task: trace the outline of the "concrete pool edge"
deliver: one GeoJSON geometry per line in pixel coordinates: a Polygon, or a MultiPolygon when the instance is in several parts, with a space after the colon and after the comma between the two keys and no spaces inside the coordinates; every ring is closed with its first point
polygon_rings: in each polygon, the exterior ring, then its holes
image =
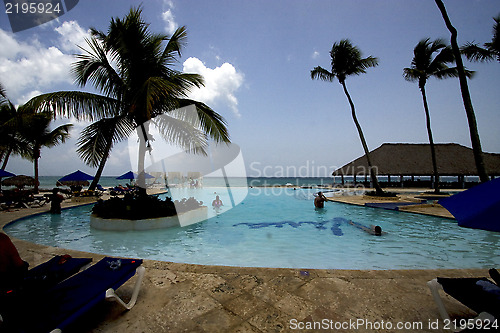
{"type": "MultiPolygon", "coordinates": [[[[145,260],[146,275],[137,306],[128,313],[118,312],[112,303],[106,304],[101,316],[85,319],[85,331],[113,332],[118,331],[133,332],[142,330],[146,332],[169,331],[211,331],[215,328],[225,331],[265,332],[273,330],[290,331],[294,319],[301,322],[328,319],[340,322],[358,318],[375,321],[421,322],[426,326],[429,320],[436,321],[440,316],[425,282],[437,276],[460,277],[489,275],[486,269],[402,270],[356,270],[265,268],[199,265],[145,260]]],[[[41,245],[13,238],[21,256],[33,266],[49,259],[54,255],[67,253],[74,256],[87,256],[98,260],[102,255],[41,245]]],[[[0,229],[12,222],[33,214],[47,212],[48,206],[36,209],[24,209],[13,212],[2,212],[0,216],[0,229]]],[[[467,317],[472,314],[456,301],[446,298],[445,304],[451,314],[460,314],[467,317]]],[[[126,295],[131,291],[133,279],[119,291],[126,295]]]]}

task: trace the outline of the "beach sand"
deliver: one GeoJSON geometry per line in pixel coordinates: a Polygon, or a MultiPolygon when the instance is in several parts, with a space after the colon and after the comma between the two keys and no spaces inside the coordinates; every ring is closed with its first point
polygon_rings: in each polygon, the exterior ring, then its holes
{"type": "MultiPolygon", "coordinates": [[[[236,267],[207,266],[145,260],[146,273],[136,306],[131,311],[125,311],[115,302],[103,302],[77,322],[74,332],[294,332],[298,331],[373,332],[446,332],[426,282],[438,276],[457,277],[489,276],[487,269],[438,270],[335,270],[254,268],[236,267]],[[417,325],[407,330],[397,329],[398,323],[405,325],[417,325]]],[[[76,257],[92,257],[96,261],[104,256],[40,245],[17,239],[12,239],[22,257],[33,267],[58,254],[69,254],[76,257]]],[[[475,314],[447,295],[442,294],[446,307],[453,318],[471,318],[475,314]]],[[[0,228],[20,217],[48,210],[47,206],[40,208],[21,209],[9,212],[0,212],[0,228]]],[[[116,292],[126,300],[130,297],[135,279],[133,278],[116,292]]],[[[66,200],[62,207],[76,204],[66,200]]]]}

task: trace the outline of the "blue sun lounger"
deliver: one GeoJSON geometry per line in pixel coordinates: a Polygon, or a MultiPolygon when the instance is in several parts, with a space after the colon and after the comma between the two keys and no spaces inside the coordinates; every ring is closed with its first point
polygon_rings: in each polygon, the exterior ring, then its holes
{"type": "MultiPolygon", "coordinates": [[[[23,305],[23,300],[30,295],[41,293],[53,287],[76,273],[87,265],[91,263],[92,258],[74,258],[68,255],[59,255],[27,271],[23,279],[18,284],[11,286],[0,286],[0,325],[9,325],[3,322],[9,323],[11,319],[17,315],[18,309],[17,304],[23,305]]],[[[0,331],[2,331],[2,326],[0,326],[0,331]]]]}
{"type": "Polygon", "coordinates": [[[40,289],[44,290],[49,288],[77,273],[81,269],[85,266],[91,263],[92,259],[90,258],[76,258],[66,255],[62,256],[58,255],[48,261],[37,266],[29,270],[26,275],[23,282],[23,287],[27,289],[40,289]]]}
{"type": "MultiPolygon", "coordinates": [[[[450,317],[444,306],[443,302],[439,294],[438,290],[443,290],[448,294],[478,314],[478,319],[486,319],[493,321],[495,318],[500,319],[500,287],[485,277],[479,278],[439,278],[439,277],[428,282],[429,288],[443,320],[449,321],[450,317]]],[[[498,272],[490,270],[490,274],[498,284],[497,278],[498,272]]]]}
{"type": "Polygon", "coordinates": [[[26,299],[26,308],[22,311],[30,314],[30,321],[19,320],[20,328],[16,327],[20,332],[27,333],[35,332],[39,333],[60,332],[104,299],[114,300],[121,304],[125,309],[129,310],[135,305],[145,270],[142,264],[142,260],[136,259],[122,259],[107,257],[83,271],[63,281],[43,292],[34,294],[32,298],[26,299]],[[138,275],[130,302],[126,303],[115,294],[115,290],[134,276],[137,271],[138,275]]]}

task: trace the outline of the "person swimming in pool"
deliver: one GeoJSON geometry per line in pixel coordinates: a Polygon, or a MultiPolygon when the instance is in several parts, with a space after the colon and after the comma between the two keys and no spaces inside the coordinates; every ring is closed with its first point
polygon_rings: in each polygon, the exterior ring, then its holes
{"type": "Polygon", "coordinates": [[[318,194],[315,198],[314,200],[314,204],[316,208],[324,208],[324,202],[328,200],[327,199],[322,192],[318,192],[318,194]]]}
{"type": "Polygon", "coordinates": [[[218,194],[215,199],[214,199],[212,203],[212,207],[215,209],[219,209],[222,205],[223,207],[223,203],[218,194]]]}
{"type": "Polygon", "coordinates": [[[377,225],[377,226],[372,225],[369,227],[366,226],[352,221],[349,221],[349,225],[350,224],[368,233],[373,235],[380,236],[384,234],[386,234],[386,232],[383,232],[381,227],[377,225]]]}

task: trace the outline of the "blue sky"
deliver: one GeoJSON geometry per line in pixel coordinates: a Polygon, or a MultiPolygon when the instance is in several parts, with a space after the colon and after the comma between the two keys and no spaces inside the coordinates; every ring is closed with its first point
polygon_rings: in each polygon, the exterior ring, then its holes
{"type": "MultiPolygon", "coordinates": [[[[354,103],[370,149],[374,149],[386,142],[428,143],[421,97],[417,84],[405,81],[402,76],[403,67],[410,67],[414,46],[424,37],[449,39],[449,34],[434,1],[392,0],[244,1],[154,0],[142,2],[143,15],[152,31],[170,33],[174,27],[187,26],[188,42],[176,69],[204,74],[207,88],[193,92],[192,97],[205,102],[227,119],[232,142],[240,145],[248,176],[288,176],[300,175],[320,176],[362,155],[363,151],[351,117],[348,102],[339,84],[310,80],[310,70],[317,66],[328,68],[330,62],[329,51],[334,42],[348,37],[365,55],[379,57],[379,66],[368,70],[364,75],[349,78],[346,82],[354,103]]],[[[14,104],[21,104],[37,94],[60,90],[77,90],[70,73],[70,64],[75,60],[72,55],[79,52],[74,43],[84,46],[83,38],[90,27],[106,30],[111,17],[123,17],[131,7],[141,5],[139,1],[81,0],[75,8],[58,19],[37,27],[13,34],[5,12],[0,13],[0,80],[14,104]]],[[[465,62],[466,66],[477,73],[469,84],[484,152],[500,152],[500,64],[496,62],[481,64],[465,62]]],[[[468,127],[457,79],[442,80],[430,79],[426,85],[435,142],[455,142],[470,147],[468,127]]],[[[455,0],[445,2],[450,18],[458,31],[460,44],[470,41],[481,43],[491,41],[494,16],[500,14],[500,3],[496,0],[455,0]]],[[[59,147],[41,150],[40,175],[63,175],[78,169],[93,173],[77,158],[75,142],[84,124],[76,124],[71,141],[59,147]]],[[[104,175],[118,175],[131,168],[125,141],[115,148],[104,171],[104,175]]],[[[17,173],[33,174],[31,162],[15,158],[8,163],[7,170],[17,173]]],[[[75,121],[71,120],[57,120],[60,124],[75,121]]]]}

